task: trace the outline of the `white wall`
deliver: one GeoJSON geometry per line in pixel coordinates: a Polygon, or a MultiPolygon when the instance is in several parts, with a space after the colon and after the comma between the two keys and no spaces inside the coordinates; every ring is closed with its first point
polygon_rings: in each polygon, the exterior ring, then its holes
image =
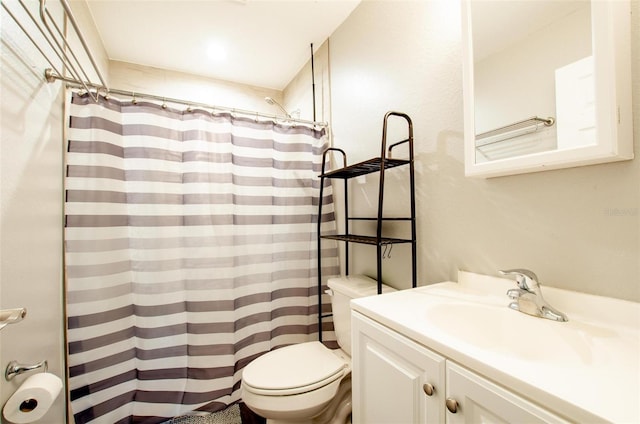
{"type": "MultiPolygon", "coordinates": [[[[48,359],[49,371],[64,379],[65,372],[63,334],[62,279],[62,211],[63,103],[61,84],[49,84],[44,81],[43,71],[48,66],[3,10],[2,23],[0,95],[1,132],[0,151],[1,181],[0,308],[27,307],[28,313],[22,322],[5,327],[0,333],[0,368],[3,374],[8,363],[13,360],[30,365],[48,359]]],[[[7,400],[32,372],[17,377],[8,383],[1,376],[0,405],[7,400]]],[[[63,423],[65,418],[65,396],[63,392],[42,422],[63,423]]],[[[17,2],[9,2],[12,11],[21,10],[17,2]]]]}
{"type": "MultiPolygon", "coordinates": [[[[521,267],[535,270],[543,284],[579,291],[640,301],[640,160],[489,179],[473,179],[464,177],[460,15],[459,3],[448,0],[418,1],[385,1],[365,0],[330,38],[330,71],[333,144],[348,151],[350,163],[378,155],[383,114],[390,109],[408,113],[414,119],[416,146],[418,233],[418,282],[424,284],[455,279],[457,269],[495,275],[499,269],[521,267]]],[[[640,156],[640,11],[638,2],[634,2],[632,46],[635,151],[640,156]]],[[[391,260],[385,260],[383,279],[396,287],[408,287],[408,253],[394,247],[391,260]]],[[[370,177],[366,184],[354,184],[352,205],[371,215],[375,210],[375,179],[370,177]]],[[[375,250],[361,246],[353,256],[352,271],[375,275],[375,250]]],[[[399,177],[390,183],[387,197],[394,208],[405,204],[406,187],[399,177]]]]}

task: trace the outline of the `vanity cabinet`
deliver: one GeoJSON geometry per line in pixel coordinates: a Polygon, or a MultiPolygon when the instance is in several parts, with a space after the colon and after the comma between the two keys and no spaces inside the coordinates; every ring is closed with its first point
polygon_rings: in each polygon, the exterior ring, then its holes
{"type": "Polygon", "coordinates": [[[498,385],[459,365],[447,360],[446,369],[446,395],[445,404],[447,408],[446,423],[451,424],[461,424],[484,423],[488,424],[517,423],[569,423],[567,421],[555,414],[534,404],[522,397],[498,385]]]}
{"type": "Polygon", "coordinates": [[[383,423],[443,423],[445,416],[444,398],[445,358],[360,314],[352,312],[352,364],[356,365],[352,368],[352,422],[364,424],[383,423]]]}
{"type": "Polygon", "coordinates": [[[352,312],[352,359],[353,423],[369,424],[374,423],[445,423],[449,424],[478,423],[567,423],[564,419],[516,394],[457,364],[443,356],[357,312],[352,312]]]}

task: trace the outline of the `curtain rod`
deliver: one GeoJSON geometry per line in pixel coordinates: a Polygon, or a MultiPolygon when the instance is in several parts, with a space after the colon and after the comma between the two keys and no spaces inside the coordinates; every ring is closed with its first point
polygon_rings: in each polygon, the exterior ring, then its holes
{"type": "Polygon", "coordinates": [[[134,98],[142,98],[165,102],[181,104],[188,106],[192,106],[205,108],[223,112],[227,112],[235,114],[240,114],[253,117],[259,117],[283,121],[323,127],[327,127],[329,123],[306,120],[297,118],[293,118],[234,108],[219,106],[173,98],[131,91],[108,88],[97,84],[85,82],[74,79],[61,76],[55,73],[53,69],[49,68],[45,70],[45,78],[47,82],[51,83],[57,80],[64,82],[70,87],[86,90],[85,86],[95,89],[97,94],[101,91],[106,95],[111,94],[122,95],[134,98]]]}

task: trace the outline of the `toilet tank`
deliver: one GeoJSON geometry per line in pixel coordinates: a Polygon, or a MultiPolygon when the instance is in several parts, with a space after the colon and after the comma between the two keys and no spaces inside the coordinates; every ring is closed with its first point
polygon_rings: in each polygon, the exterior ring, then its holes
{"type": "MultiPolygon", "coordinates": [[[[328,286],[330,290],[334,327],[337,341],[340,346],[347,354],[351,355],[351,327],[350,300],[362,297],[377,295],[377,281],[364,275],[351,275],[332,278],[328,279],[328,286]]],[[[391,292],[397,290],[383,284],[382,289],[383,293],[391,292]]]]}

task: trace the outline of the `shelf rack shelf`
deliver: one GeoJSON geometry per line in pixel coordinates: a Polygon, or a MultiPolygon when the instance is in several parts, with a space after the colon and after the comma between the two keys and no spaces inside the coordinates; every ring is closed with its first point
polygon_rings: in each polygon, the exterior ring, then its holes
{"type": "Polygon", "coordinates": [[[383,249],[393,244],[411,243],[412,249],[411,261],[412,277],[412,287],[416,287],[416,258],[417,254],[416,235],[415,192],[413,136],[413,125],[410,117],[405,113],[390,111],[384,115],[380,156],[348,166],[346,154],[341,148],[329,148],[323,153],[320,188],[318,218],[318,316],[319,338],[322,342],[322,319],[329,316],[322,313],[322,285],[321,242],[323,238],[345,242],[345,274],[349,276],[349,244],[354,243],[377,246],[377,270],[378,294],[382,293],[382,265],[383,249]],[[410,215],[405,217],[383,217],[385,171],[400,166],[409,166],[410,204],[410,215]],[[348,179],[379,172],[378,203],[377,217],[350,217],[349,212],[348,179]],[[342,234],[321,234],[323,192],[326,179],[342,179],[344,184],[344,202],[345,228],[342,234]],[[388,121],[392,116],[406,120],[408,132],[408,138],[394,143],[387,148],[387,141],[388,121]],[[382,236],[382,223],[388,221],[405,221],[411,224],[411,237],[407,239],[382,236]],[[376,235],[363,235],[350,233],[350,221],[361,220],[377,221],[376,235]],[[327,156],[332,152],[339,152],[343,158],[343,166],[335,170],[325,171],[327,156]],[[405,159],[392,158],[392,152],[395,147],[406,144],[408,146],[409,158],[405,159]]]}
{"type": "MultiPolygon", "coordinates": [[[[347,179],[381,171],[383,169],[387,169],[407,164],[411,161],[398,159],[389,159],[373,158],[344,168],[328,172],[319,176],[322,178],[336,178],[347,179]],[[381,165],[384,161],[384,167],[381,165]]],[[[405,140],[406,143],[409,140],[405,140]]]]}

